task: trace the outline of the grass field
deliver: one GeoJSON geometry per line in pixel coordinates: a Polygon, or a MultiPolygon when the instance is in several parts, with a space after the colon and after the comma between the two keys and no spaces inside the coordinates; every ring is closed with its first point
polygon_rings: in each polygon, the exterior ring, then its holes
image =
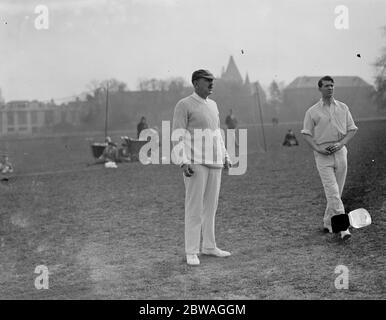
{"type": "MultiPolygon", "coordinates": [[[[347,210],[363,207],[367,208],[372,216],[372,226],[352,231],[353,237],[344,244],[337,235],[324,235],[321,228],[326,199],[315,167],[312,153],[297,133],[301,146],[293,148],[285,148],[280,145],[288,126],[266,127],[268,152],[262,152],[261,130],[248,129],[248,170],[243,176],[228,176],[224,172],[216,221],[216,237],[219,247],[231,251],[233,256],[225,259],[203,256],[199,267],[187,267],[184,258],[184,187],[180,169],[172,165],[143,165],[139,163],[120,163],[118,169],[106,169],[101,166],[87,166],[92,160],[90,149],[85,137],[70,137],[0,141],[0,147],[8,149],[17,171],[9,181],[0,183],[0,299],[386,299],[385,293],[386,159],[386,121],[358,122],[359,131],[349,146],[349,170],[343,197],[347,210]],[[37,265],[46,265],[49,270],[49,290],[37,290],[33,284],[37,275],[34,271],[37,265]],[[337,276],[334,272],[337,265],[345,265],[349,270],[349,289],[336,290],[334,283],[337,276]]],[[[299,132],[299,125],[291,125],[295,132],[299,132]]]]}

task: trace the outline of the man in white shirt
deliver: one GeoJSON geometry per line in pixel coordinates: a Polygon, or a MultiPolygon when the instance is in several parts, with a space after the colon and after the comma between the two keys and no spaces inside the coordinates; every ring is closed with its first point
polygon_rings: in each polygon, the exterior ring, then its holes
{"type": "MultiPolygon", "coordinates": [[[[344,206],[341,199],[346,177],[347,169],[347,149],[345,146],[352,138],[356,133],[357,129],[347,105],[333,98],[334,81],[329,75],[319,79],[318,86],[322,96],[321,100],[306,111],[303,128],[301,131],[305,139],[314,151],[315,161],[324,188],[327,204],[323,220],[324,224],[324,231],[332,233],[331,220],[332,215],[345,214],[344,206]]],[[[341,231],[341,238],[345,240],[351,237],[349,230],[341,231]]]]}
{"type": "Polygon", "coordinates": [[[180,165],[183,171],[185,188],[185,250],[188,265],[200,265],[198,255],[200,251],[200,238],[202,230],[202,253],[219,257],[231,256],[229,252],[220,249],[216,246],[215,235],[215,214],[217,209],[221,180],[222,168],[229,168],[231,165],[220,130],[219,114],[216,102],[207,98],[213,91],[214,76],[207,70],[200,69],[192,73],[192,83],[194,87],[194,93],[178,102],[175,107],[173,121],[173,131],[182,129],[185,133],[181,142],[183,146],[182,157],[174,162],[180,165]],[[196,134],[204,132],[213,138],[213,144],[208,145],[202,141],[202,137],[196,134]]]}

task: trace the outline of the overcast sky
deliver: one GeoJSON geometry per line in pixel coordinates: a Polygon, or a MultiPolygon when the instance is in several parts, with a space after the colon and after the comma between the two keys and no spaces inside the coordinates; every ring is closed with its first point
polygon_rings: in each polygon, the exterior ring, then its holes
{"type": "Polygon", "coordinates": [[[87,84],[94,79],[116,78],[126,83],[131,90],[137,90],[138,78],[165,78],[181,76],[188,81],[193,70],[201,68],[209,69],[216,75],[220,75],[222,67],[226,65],[232,54],[243,77],[248,73],[251,81],[257,80],[266,86],[274,79],[289,84],[296,76],[309,75],[357,75],[373,85],[374,71],[372,64],[386,43],[381,27],[386,25],[386,0],[380,0],[268,0],[59,0],[0,0],[0,88],[6,101],[18,99],[55,99],[72,96],[87,90],[87,84]],[[49,30],[37,30],[34,25],[38,14],[33,11],[38,4],[46,5],[49,10],[49,30]],[[334,11],[338,5],[346,5],[349,15],[349,29],[339,30],[334,27],[337,15],[334,11]]]}

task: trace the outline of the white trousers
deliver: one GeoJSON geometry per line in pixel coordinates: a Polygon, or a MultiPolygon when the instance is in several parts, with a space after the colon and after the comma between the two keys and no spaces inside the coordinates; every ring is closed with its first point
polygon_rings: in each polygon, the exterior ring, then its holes
{"type": "Polygon", "coordinates": [[[324,227],[328,228],[332,233],[331,222],[331,218],[332,216],[345,213],[344,206],[341,197],[345,182],[347,171],[347,149],[345,146],[331,155],[325,155],[315,152],[314,152],[316,164],[323,186],[327,201],[327,205],[323,219],[324,227]]]}
{"type": "Polygon", "coordinates": [[[185,191],[185,250],[186,254],[198,254],[200,251],[200,245],[201,231],[203,240],[202,247],[206,249],[211,249],[216,247],[215,236],[215,216],[217,208],[221,181],[221,176],[222,168],[214,169],[201,165],[193,165],[194,174],[190,177],[184,177],[185,191]]]}

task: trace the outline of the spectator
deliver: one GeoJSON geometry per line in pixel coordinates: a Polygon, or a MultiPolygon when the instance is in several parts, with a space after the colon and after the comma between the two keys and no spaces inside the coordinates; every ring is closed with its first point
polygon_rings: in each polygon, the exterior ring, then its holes
{"type": "Polygon", "coordinates": [[[109,162],[117,162],[119,159],[119,157],[117,145],[113,142],[112,141],[110,137],[106,137],[105,143],[106,141],[107,145],[104,150],[102,154],[98,159],[98,162],[104,162],[102,163],[109,162]]]}
{"type": "MultiPolygon", "coordinates": [[[[230,109],[230,113],[227,116],[225,120],[225,123],[227,127],[227,129],[234,129],[235,131],[234,142],[234,144],[237,148],[239,145],[237,135],[238,135],[237,128],[238,121],[237,120],[233,113],[232,109],[230,109]]],[[[225,141],[227,142],[227,146],[231,144],[233,140],[232,138],[232,141],[225,141]]],[[[225,137],[227,138],[228,136],[226,133],[225,137]]]]}
{"type": "Polygon", "coordinates": [[[148,129],[148,125],[146,121],[146,118],[143,116],[142,116],[140,121],[137,126],[137,139],[139,139],[140,134],[142,130],[147,129],[148,129]]]}
{"type": "Polygon", "coordinates": [[[4,174],[5,173],[12,173],[13,171],[13,167],[10,161],[9,160],[8,155],[3,155],[3,159],[0,163],[0,172],[4,174]]]}
{"type": "Polygon", "coordinates": [[[283,141],[283,146],[289,146],[287,147],[295,146],[299,145],[298,141],[295,135],[291,129],[289,129],[287,134],[285,136],[284,143],[283,141]]]}
{"type": "Polygon", "coordinates": [[[236,118],[233,113],[232,109],[230,109],[230,113],[227,116],[225,120],[225,123],[228,129],[236,129],[237,127],[238,122],[236,118]]]}

